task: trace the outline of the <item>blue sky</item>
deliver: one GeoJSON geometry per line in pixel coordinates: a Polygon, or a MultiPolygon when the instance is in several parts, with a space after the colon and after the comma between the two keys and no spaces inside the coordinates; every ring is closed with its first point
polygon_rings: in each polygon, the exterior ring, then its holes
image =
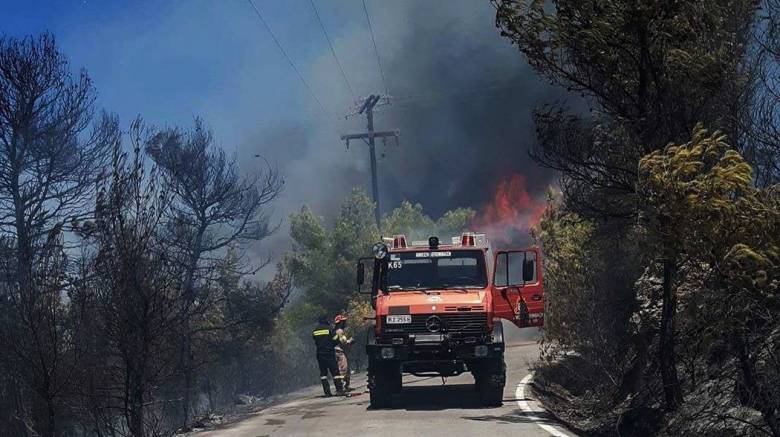
{"type": "MultiPolygon", "coordinates": [[[[41,1],[3,1],[0,30],[7,35],[20,36],[43,31],[51,31],[74,68],[86,68],[99,90],[98,105],[118,114],[126,121],[138,114],[156,124],[187,124],[194,114],[202,115],[218,130],[217,135],[226,145],[241,140],[228,126],[256,121],[270,125],[284,119],[299,120],[318,115],[310,97],[279,53],[247,2],[242,0],[212,1],[195,0],[170,2],[154,1],[87,1],[63,0],[41,1]],[[255,84],[250,90],[245,85],[250,81],[255,84]]],[[[257,5],[296,63],[307,64],[327,47],[307,1],[272,1],[256,0],[257,5]]],[[[354,18],[363,18],[361,10],[355,9],[352,14],[345,14],[322,2],[318,9],[334,35],[354,18]]]]}

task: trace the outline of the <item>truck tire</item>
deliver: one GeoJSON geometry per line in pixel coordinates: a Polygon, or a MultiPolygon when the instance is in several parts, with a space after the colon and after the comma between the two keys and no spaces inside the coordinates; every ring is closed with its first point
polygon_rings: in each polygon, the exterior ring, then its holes
{"type": "Polygon", "coordinates": [[[369,383],[370,405],[373,408],[386,408],[390,406],[394,394],[400,392],[402,387],[400,367],[397,363],[369,363],[369,383]]]}
{"type": "Polygon", "coordinates": [[[492,333],[492,343],[504,345],[504,334],[503,321],[501,320],[494,321],[494,325],[492,333]]]}
{"type": "Polygon", "coordinates": [[[482,405],[490,407],[497,407],[502,405],[503,395],[506,378],[506,368],[502,354],[486,362],[475,379],[475,383],[482,405]]]}

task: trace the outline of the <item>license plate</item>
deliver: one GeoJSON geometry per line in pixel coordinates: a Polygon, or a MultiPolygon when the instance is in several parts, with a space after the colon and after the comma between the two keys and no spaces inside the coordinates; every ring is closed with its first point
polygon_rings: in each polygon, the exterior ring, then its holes
{"type": "Polygon", "coordinates": [[[411,323],[411,315],[388,315],[386,318],[386,322],[389,324],[406,324],[411,323]]]}

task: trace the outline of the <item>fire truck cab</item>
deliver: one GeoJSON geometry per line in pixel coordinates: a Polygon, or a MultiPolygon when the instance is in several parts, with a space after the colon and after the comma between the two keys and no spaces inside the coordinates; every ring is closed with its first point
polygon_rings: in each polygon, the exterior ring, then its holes
{"type": "Polygon", "coordinates": [[[544,301],[540,251],[537,247],[493,252],[484,234],[466,232],[444,245],[437,237],[430,237],[428,241],[408,242],[402,234],[373,245],[374,259],[364,258],[358,262],[357,277],[359,288],[366,280],[366,264],[373,264],[370,292],[372,305],[375,310],[374,326],[369,328],[366,350],[369,362],[368,379],[371,406],[377,408],[390,406],[393,395],[402,390],[402,374],[407,373],[419,376],[452,376],[471,371],[483,405],[501,406],[506,375],[502,318],[520,327],[542,326],[544,322],[544,301]]]}

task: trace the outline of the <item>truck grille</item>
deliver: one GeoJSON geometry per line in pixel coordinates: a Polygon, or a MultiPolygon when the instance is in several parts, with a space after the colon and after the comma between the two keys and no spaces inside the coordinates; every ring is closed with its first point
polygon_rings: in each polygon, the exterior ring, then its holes
{"type": "MultiPolygon", "coordinates": [[[[487,313],[467,312],[469,313],[434,314],[441,319],[442,329],[440,333],[449,334],[456,337],[478,336],[486,333],[487,327],[487,313]]],[[[402,337],[411,334],[430,334],[431,332],[426,328],[426,323],[433,314],[413,314],[411,323],[405,324],[383,324],[382,341],[391,341],[393,337],[402,337]]]]}

